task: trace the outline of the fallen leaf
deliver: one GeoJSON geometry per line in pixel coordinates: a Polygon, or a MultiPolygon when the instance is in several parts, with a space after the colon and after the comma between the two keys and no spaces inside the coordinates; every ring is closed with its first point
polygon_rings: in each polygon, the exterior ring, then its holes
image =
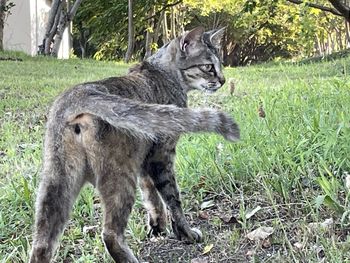
{"type": "Polygon", "coordinates": [[[197,186],[200,188],[204,187],[206,183],[206,179],[207,180],[205,176],[201,176],[199,180],[199,182],[197,186]]]}
{"type": "Polygon", "coordinates": [[[260,104],[258,109],[258,113],[259,117],[264,118],[266,117],[266,113],[265,112],[262,104],[260,104]]]}
{"type": "Polygon", "coordinates": [[[230,95],[233,95],[235,91],[235,80],[233,78],[229,78],[228,83],[228,84],[230,95]]]}
{"type": "Polygon", "coordinates": [[[164,240],[164,237],[162,236],[152,236],[150,239],[150,241],[155,243],[161,241],[159,240],[164,240]]]}
{"type": "Polygon", "coordinates": [[[249,250],[246,252],[246,256],[251,256],[255,255],[255,251],[253,250],[249,250]]]}
{"type": "Polygon", "coordinates": [[[214,206],[215,206],[214,201],[212,200],[207,200],[209,201],[205,201],[200,205],[200,209],[202,210],[210,208],[214,206]]]}
{"type": "Polygon", "coordinates": [[[315,222],[311,223],[310,222],[308,226],[310,230],[314,230],[321,229],[325,230],[330,229],[334,222],[335,221],[331,218],[326,219],[324,222],[319,223],[321,222],[315,222]]]}
{"type": "Polygon", "coordinates": [[[191,260],[191,263],[208,263],[209,262],[208,257],[203,257],[205,258],[198,257],[200,258],[195,258],[191,260]]]}
{"type": "Polygon", "coordinates": [[[198,215],[200,219],[202,219],[206,220],[210,217],[209,216],[208,212],[204,211],[199,211],[198,215]]]}
{"type": "Polygon", "coordinates": [[[253,241],[256,241],[265,239],[271,235],[274,231],[275,230],[271,227],[259,227],[246,235],[247,238],[253,241]]]}
{"type": "Polygon", "coordinates": [[[230,216],[221,216],[220,218],[224,223],[229,224],[235,224],[239,223],[237,219],[234,215],[230,216]]]}
{"type": "Polygon", "coordinates": [[[83,233],[84,235],[92,233],[95,233],[98,227],[98,225],[93,225],[95,226],[84,226],[83,229],[83,233]]]}
{"type": "Polygon", "coordinates": [[[209,253],[213,247],[215,245],[212,244],[208,244],[210,245],[205,246],[203,250],[203,254],[202,252],[203,255],[209,253]]]}
{"type": "Polygon", "coordinates": [[[323,222],[321,223],[321,227],[325,227],[326,228],[331,226],[331,224],[332,226],[334,222],[333,218],[329,218],[327,219],[323,222]]]}
{"type": "Polygon", "coordinates": [[[297,242],[293,244],[294,247],[299,250],[302,250],[304,246],[301,242],[297,242]]]}
{"type": "Polygon", "coordinates": [[[263,239],[262,246],[262,247],[266,249],[267,248],[271,247],[271,243],[269,239],[265,239],[264,241],[263,239]]]}
{"type": "Polygon", "coordinates": [[[261,210],[262,207],[261,206],[257,206],[257,207],[246,214],[246,219],[248,219],[255,215],[259,210],[261,210]]]}

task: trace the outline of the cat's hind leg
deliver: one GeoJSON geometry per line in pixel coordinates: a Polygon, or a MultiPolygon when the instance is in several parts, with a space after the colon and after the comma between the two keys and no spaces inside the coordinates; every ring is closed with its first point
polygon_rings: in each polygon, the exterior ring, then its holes
{"type": "Polygon", "coordinates": [[[101,199],[103,210],[103,230],[102,237],[106,248],[115,262],[122,263],[137,263],[139,262],[127,245],[124,238],[124,233],[127,226],[128,219],[132,209],[135,199],[136,186],[137,180],[135,172],[131,171],[127,165],[125,166],[123,162],[117,162],[113,157],[99,161],[103,164],[96,173],[97,181],[97,186],[101,199]]]}
{"type": "Polygon", "coordinates": [[[69,220],[69,215],[76,197],[85,181],[84,176],[85,160],[80,158],[84,155],[73,150],[69,155],[63,156],[53,152],[49,149],[45,153],[52,156],[47,158],[44,162],[43,169],[36,202],[36,214],[34,235],[30,259],[29,263],[45,263],[50,262],[53,257],[59,235],[63,232],[65,224],[69,220]]]}
{"type": "Polygon", "coordinates": [[[166,208],[164,203],[158,192],[156,187],[155,187],[152,179],[147,175],[142,175],[139,179],[139,183],[141,190],[144,207],[146,208],[148,215],[148,223],[149,229],[148,236],[158,236],[166,231],[167,217],[166,208]]]}

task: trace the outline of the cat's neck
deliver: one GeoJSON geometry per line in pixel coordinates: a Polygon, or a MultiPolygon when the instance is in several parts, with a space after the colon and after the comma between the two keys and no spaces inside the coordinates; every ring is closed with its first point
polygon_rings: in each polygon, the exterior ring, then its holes
{"type": "Polygon", "coordinates": [[[188,88],[185,84],[181,75],[180,69],[178,68],[177,61],[179,54],[179,39],[175,39],[165,45],[161,48],[153,55],[147,59],[147,62],[163,71],[172,76],[175,81],[180,85],[183,90],[187,93],[188,89],[188,88]]]}

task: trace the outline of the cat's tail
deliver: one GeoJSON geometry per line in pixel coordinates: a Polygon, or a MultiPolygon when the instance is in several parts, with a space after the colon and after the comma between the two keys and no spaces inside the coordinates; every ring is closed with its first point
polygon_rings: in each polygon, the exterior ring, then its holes
{"type": "Polygon", "coordinates": [[[97,116],[111,125],[118,129],[123,129],[127,130],[135,136],[153,139],[159,135],[172,136],[176,136],[182,133],[195,132],[214,132],[220,134],[228,140],[233,141],[239,140],[240,134],[239,128],[236,122],[227,114],[214,109],[194,109],[182,108],[171,105],[151,104],[147,104],[113,95],[106,94],[98,92],[95,92],[88,95],[77,103],[71,109],[67,109],[66,116],[69,122],[74,122],[74,119],[83,114],[89,114],[97,116]]]}

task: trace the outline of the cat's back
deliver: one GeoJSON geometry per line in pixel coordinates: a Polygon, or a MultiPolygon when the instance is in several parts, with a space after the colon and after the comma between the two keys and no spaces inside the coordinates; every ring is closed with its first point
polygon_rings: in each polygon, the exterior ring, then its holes
{"type": "Polygon", "coordinates": [[[56,98],[50,109],[49,119],[54,120],[57,122],[64,121],[67,109],[78,108],[87,101],[88,96],[95,96],[99,94],[105,94],[112,95],[148,104],[171,104],[180,107],[186,107],[187,96],[179,84],[173,76],[147,62],[143,62],[131,67],[126,75],[122,76],[108,78],[100,80],[79,84],[67,90],[56,98]]]}

